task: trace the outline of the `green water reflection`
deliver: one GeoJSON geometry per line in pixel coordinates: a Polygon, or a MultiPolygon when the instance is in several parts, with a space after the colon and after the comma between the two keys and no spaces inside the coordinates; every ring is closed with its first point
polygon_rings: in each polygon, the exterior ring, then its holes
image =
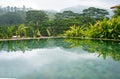
{"type": "Polygon", "coordinates": [[[0,41],[0,78],[8,78],[27,79],[120,79],[120,74],[119,76],[120,70],[120,42],[106,41],[85,40],[75,39],[38,39],[40,40],[35,40],[7,41],[0,41]]]}
{"type": "Polygon", "coordinates": [[[33,49],[44,48],[58,47],[62,47],[66,49],[69,49],[75,47],[79,47],[83,49],[84,51],[88,51],[88,53],[96,53],[98,54],[97,58],[98,57],[102,56],[105,60],[107,56],[111,57],[112,58],[116,61],[120,61],[120,42],[110,41],[103,41],[87,40],[71,39],[40,39],[38,40],[30,40],[14,41],[1,41],[0,44],[0,51],[4,51],[3,50],[8,52],[13,51],[22,51],[24,53],[25,51],[29,51],[33,49]]]}
{"type": "Polygon", "coordinates": [[[107,56],[111,57],[112,58],[116,61],[120,61],[120,42],[117,42],[113,41],[115,42],[111,41],[97,41],[93,40],[95,41],[91,40],[83,40],[71,39],[67,39],[66,42],[71,43],[71,47],[80,46],[81,46],[83,50],[88,51],[90,53],[97,53],[98,55],[98,57],[103,56],[103,57],[105,60],[107,56]]]}

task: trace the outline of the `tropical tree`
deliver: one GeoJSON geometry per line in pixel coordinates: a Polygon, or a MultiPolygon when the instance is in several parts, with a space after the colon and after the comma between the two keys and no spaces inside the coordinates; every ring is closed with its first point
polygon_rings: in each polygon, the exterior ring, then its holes
{"type": "Polygon", "coordinates": [[[11,25],[24,23],[25,19],[22,17],[20,17],[22,16],[17,13],[11,12],[10,12],[2,15],[0,15],[0,25],[6,25],[4,24],[11,25]]]}
{"type": "Polygon", "coordinates": [[[0,26],[0,38],[12,38],[13,34],[14,36],[15,29],[15,25],[12,25],[8,27],[9,26],[3,25],[5,26],[0,26]]]}
{"type": "Polygon", "coordinates": [[[27,31],[29,34],[30,37],[32,35],[34,37],[41,36],[41,34],[40,30],[44,31],[43,27],[44,29],[43,23],[48,21],[49,20],[48,16],[44,11],[38,10],[31,10],[27,12],[26,13],[26,24],[29,28],[27,29],[30,31],[27,31]]]}
{"type": "Polygon", "coordinates": [[[101,20],[105,18],[106,17],[108,17],[106,16],[110,14],[106,11],[108,10],[102,9],[101,9],[93,7],[89,7],[88,9],[84,9],[83,11],[83,15],[86,16],[88,16],[97,20],[101,20]]]}
{"type": "Polygon", "coordinates": [[[39,28],[40,24],[44,21],[50,20],[49,19],[47,15],[44,11],[32,10],[27,12],[26,13],[26,23],[29,25],[34,27],[35,28],[39,28]]]}
{"type": "Polygon", "coordinates": [[[16,35],[17,37],[21,37],[22,36],[27,37],[27,28],[29,28],[24,25],[26,24],[21,24],[16,31],[16,35]]]}
{"type": "Polygon", "coordinates": [[[58,20],[65,19],[74,18],[80,14],[76,13],[75,13],[71,11],[65,11],[62,13],[56,13],[55,15],[55,19],[58,20]]]}

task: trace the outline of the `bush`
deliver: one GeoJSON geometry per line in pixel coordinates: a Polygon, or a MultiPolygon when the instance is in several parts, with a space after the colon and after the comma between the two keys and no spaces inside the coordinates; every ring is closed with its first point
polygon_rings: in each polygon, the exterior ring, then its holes
{"type": "Polygon", "coordinates": [[[97,38],[101,38],[114,39],[120,39],[120,17],[116,18],[112,18],[111,20],[104,19],[103,21],[98,21],[95,25],[91,25],[89,30],[88,31],[89,35],[90,33],[90,37],[97,38]]]}

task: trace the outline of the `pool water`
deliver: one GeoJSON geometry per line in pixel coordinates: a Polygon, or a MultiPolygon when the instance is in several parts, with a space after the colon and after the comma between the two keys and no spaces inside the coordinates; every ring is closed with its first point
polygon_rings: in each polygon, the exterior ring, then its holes
{"type": "Polygon", "coordinates": [[[104,41],[87,40],[73,39],[38,39],[40,40],[35,40],[7,41],[0,41],[0,78],[7,78],[26,79],[120,79],[120,42],[104,41]]]}

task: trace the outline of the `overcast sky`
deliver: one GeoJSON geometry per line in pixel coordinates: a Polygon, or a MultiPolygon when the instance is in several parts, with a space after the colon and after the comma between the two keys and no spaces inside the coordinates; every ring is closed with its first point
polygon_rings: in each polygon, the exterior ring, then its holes
{"type": "Polygon", "coordinates": [[[120,0],[0,0],[0,6],[9,6],[7,5],[12,6],[22,7],[24,4],[26,7],[30,7],[34,9],[50,9],[59,11],[59,10],[64,8],[69,7],[80,5],[85,6],[92,6],[96,7],[105,8],[106,9],[107,8],[108,9],[112,6],[120,4],[120,0]]]}

